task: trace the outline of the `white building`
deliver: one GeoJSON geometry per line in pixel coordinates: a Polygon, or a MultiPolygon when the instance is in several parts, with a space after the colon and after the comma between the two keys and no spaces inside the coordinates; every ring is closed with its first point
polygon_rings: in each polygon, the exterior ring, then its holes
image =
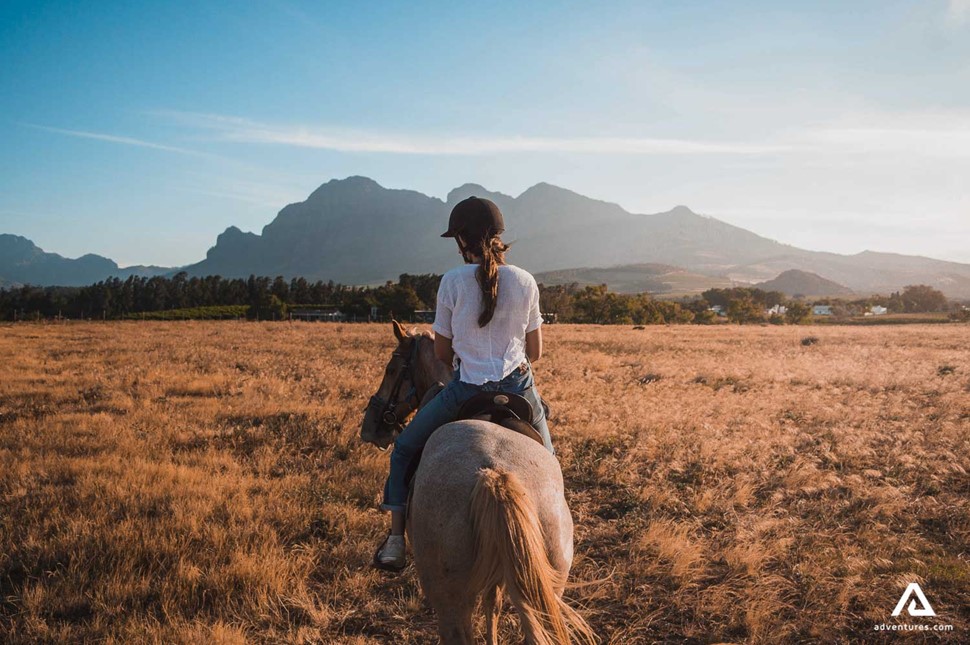
{"type": "Polygon", "coordinates": [[[291,320],[321,321],[328,322],[341,322],[347,320],[347,315],[332,306],[322,306],[320,307],[294,307],[289,310],[289,316],[291,320]]]}
{"type": "Polygon", "coordinates": [[[832,310],[831,306],[827,305],[814,305],[812,308],[812,314],[816,316],[832,316],[832,310]]]}
{"type": "Polygon", "coordinates": [[[875,305],[869,308],[869,313],[875,316],[880,315],[884,315],[888,313],[888,308],[881,306],[875,305]]]}

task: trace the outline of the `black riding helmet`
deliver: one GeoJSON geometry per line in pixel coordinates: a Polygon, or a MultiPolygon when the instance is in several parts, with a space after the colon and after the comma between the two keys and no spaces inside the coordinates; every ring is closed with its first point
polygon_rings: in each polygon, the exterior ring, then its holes
{"type": "Polygon", "coordinates": [[[499,234],[505,231],[503,216],[498,206],[490,200],[473,196],[456,204],[451,213],[449,219],[448,230],[440,237],[454,237],[459,233],[468,245],[479,243],[490,236],[499,234]]]}

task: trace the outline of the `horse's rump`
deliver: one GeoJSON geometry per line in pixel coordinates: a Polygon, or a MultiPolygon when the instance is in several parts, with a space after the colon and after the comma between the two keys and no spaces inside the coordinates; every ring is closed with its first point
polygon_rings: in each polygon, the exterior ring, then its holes
{"type": "Polygon", "coordinates": [[[479,595],[504,586],[519,613],[529,643],[570,642],[570,632],[584,639],[591,634],[582,619],[560,599],[572,558],[572,521],[564,498],[562,477],[558,462],[543,446],[526,437],[486,421],[466,420],[447,424],[434,433],[427,443],[414,481],[408,531],[422,587],[438,614],[444,635],[456,616],[462,617],[453,628],[459,633],[471,628],[467,621],[479,595]]]}

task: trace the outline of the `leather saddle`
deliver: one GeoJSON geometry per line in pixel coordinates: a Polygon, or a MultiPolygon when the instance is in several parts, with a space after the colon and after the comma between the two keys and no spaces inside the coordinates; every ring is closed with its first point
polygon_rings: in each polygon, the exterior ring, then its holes
{"type": "Polygon", "coordinates": [[[480,392],[465,402],[459,410],[457,420],[470,419],[480,419],[492,422],[524,435],[543,445],[542,438],[538,431],[531,425],[534,415],[532,407],[528,400],[521,395],[507,392],[480,392]]]}
{"type": "MultiPolygon", "coordinates": [[[[464,403],[459,410],[456,420],[471,419],[482,419],[487,420],[527,436],[544,445],[541,436],[531,424],[534,418],[534,412],[530,403],[523,396],[507,392],[480,392],[464,403]]],[[[444,384],[440,382],[429,388],[418,407],[422,407],[432,399],[444,388],[444,384]]],[[[545,400],[540,398],[546,420],[551,417],[551,411],[545,400]]]]}

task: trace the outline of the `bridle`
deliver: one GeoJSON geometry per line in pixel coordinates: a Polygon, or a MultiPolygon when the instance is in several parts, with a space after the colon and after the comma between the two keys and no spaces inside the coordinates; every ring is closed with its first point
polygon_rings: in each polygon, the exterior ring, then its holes
{"type": "Polygon", "coordinates": [[[412,372],[412,366],[418,350],[418,337],[413,337],[407,354],[393,352],[391,356],[403,358],[404,363],[395,380],[389,399],[387,400],[375,393],[370,399],[366,409],[376,409],[382,424],[393,427],[396,432],[400,432],[403,420],[418,406],[411,406],[410,402],[416,398],[416,389],[412,372]],[[397,400],[404,380],[409,380],[411,384],[410,390],[403,399],[397,400]],[[399,410],[397,406],[406,405],[405,410],[399,410]]]}

